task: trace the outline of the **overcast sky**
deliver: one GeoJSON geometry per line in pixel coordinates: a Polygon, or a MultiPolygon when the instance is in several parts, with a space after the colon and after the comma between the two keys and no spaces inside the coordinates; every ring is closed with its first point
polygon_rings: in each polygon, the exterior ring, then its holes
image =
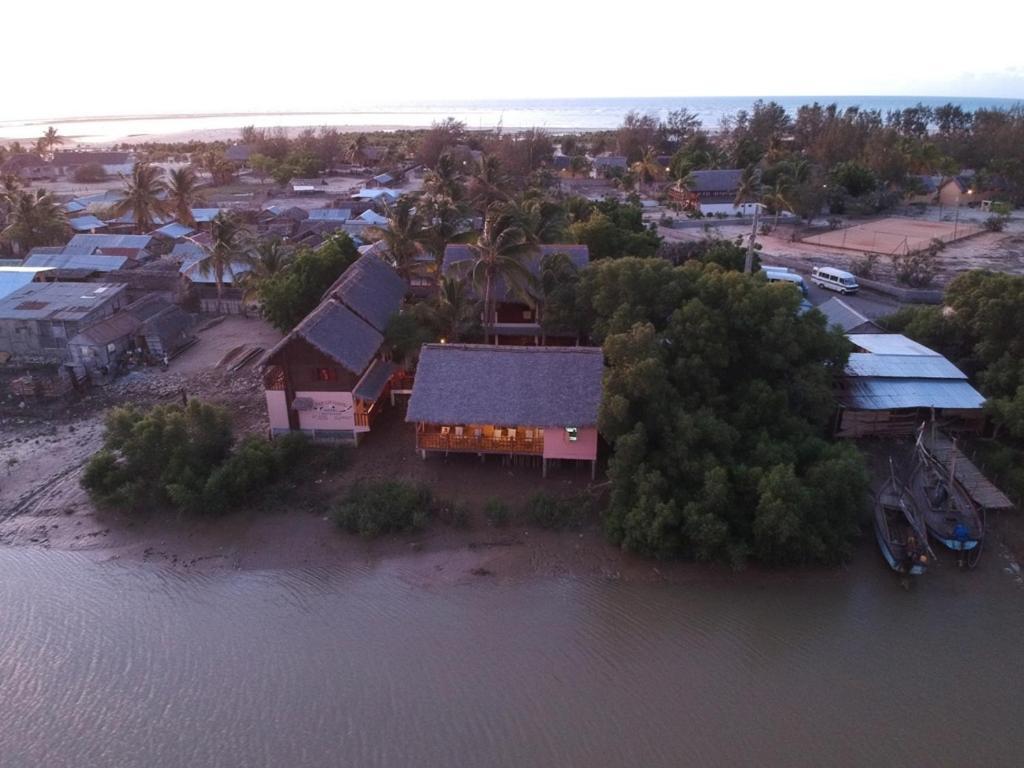
{"type": "Polygon", "coordinates": [[[1024,6],[1011,0],[990,0],[979,4],[861,0],[847,3],[795,0],[699,3],[670,0],[616,3],[598,2],[419,0],[231,3],[214,0],[165,2],[102,0],[67,6],[16,1],[3,9],[5,76],[0,84],[0,119],[103,115],[263,111],[344,111],[354,106],[417,100],[638,96],[895,95],[974,96],[1024,98],[1024,46],[1019,45],[1024,6]]]}

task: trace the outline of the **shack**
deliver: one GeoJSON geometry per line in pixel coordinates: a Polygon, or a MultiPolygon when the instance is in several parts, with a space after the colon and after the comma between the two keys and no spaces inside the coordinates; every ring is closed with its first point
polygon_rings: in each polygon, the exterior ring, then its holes
{"type": "Polygon", "coordinates": [[[934,419],[939,427],[952,432],[978,432],[984,427],[984,397],[971,386],[966,375],[942,355],[900,334],[849,334],[849,338],[857,350],[851,354],[843,372],[833,381],[838,408],[834,427],[838,437],[896,437],[913,435],[924,421],[934,419]]]}

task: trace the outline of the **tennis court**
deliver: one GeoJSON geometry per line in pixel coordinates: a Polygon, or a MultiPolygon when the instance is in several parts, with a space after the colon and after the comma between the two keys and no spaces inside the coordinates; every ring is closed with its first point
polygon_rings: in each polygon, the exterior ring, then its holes
{"type": "Polygon", "coordinates": [[[968,237],[982,231],[977,225],[963,222],[929,221],[896,217],[890,217],[805,237],[802,242],[833,248],[837,248],[890,255],[926,249],[935,238],[947,243],[968,237]]]}

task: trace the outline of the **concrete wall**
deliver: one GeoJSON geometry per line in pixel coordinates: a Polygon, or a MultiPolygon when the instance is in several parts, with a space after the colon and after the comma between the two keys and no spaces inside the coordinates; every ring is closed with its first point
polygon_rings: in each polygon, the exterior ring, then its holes
{"type": "Polygon", "coordinates": [[[543,457],[549,459],[561,459],[592,460],[597,458],[598,431],[595,427],[579,428],[578,439],[575,441],[570,441],[564,428],[544,428],[544,434],[543,457]]]}
{"type": "Polygon", "coordinates": [[[266,390],[265,395],[267,404],[268,416],[271,429],[275,434],[278,430],[289,431],[289,423],[285,392],[282,390],[266,390]]]}

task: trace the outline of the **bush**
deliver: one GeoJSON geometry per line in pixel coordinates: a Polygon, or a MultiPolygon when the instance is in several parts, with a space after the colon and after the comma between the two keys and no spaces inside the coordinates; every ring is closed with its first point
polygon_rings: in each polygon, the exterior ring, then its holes
{"type": "Polygon", "coordinates": [[[1006,218],[998,215],[992,215],[983,222],[984,229],[991,232],[1002,232],[1006,225],[1006,218]]]}
{"type": "Polygon", "coordinates": [[[73,171],[72,176],[72,180],[77,183],[93,183],[103,181],[107,179],[107,174],[102,165],[93,163],[80,166],[73,171]]]}
{"type": "Polygon", "coordinates": [[[897,281],[914,288],[924,288],[930,285],[938,271],[936,261],[938,254],[946,245],[940,241],[933,240],[932,245],[926,249],[909,252],[905,254],[893,254],[892,259],[893,268],[897,281]]]}
{"type": "Polygon", "coordinates": [[[856,259],[852,262],[851,271],[856,275],[863,278],[870,279],[875,276],[880,254],[876,253],[867,253],[864,257],[856,259]]]}
{"type": "Polygon", "coordinates": [[[463,502],[452,502],[440,506],[437,511],[437,517],[444,523],[455,528],[465,529],[470,527],[471,518],[469,506],[463,502]]]}
{"type": "Polygon", "coordinates": [[[232,437],[227,412],[222,408],[192,400],[188,406],[157,406],[145,412],[132,408],[115,408],[108,416],[104,446],[88,462],[81,483],[97,502],[118,508],[167,507],[194,513],[218,514],[249,500],[292,467],[300,464],[309,449],[308,440],[298,432],[272,441],[250,436],[231,451],[232,437]]]}
{"type": "Polygon", "coordinates": [[[333,516],[338,525],[347,531],[369,538],[392,532],[409,532],[422,529],[429,519],[432,505],[432,495],[429,488],[398,481],[361,481],[356,484],[334,508],[333,516]]]}
{"type": "Polygon", "coordinates": [[[584,522],[589,506],[588,502],[580,497],[558,498],[543,492],[539,492],[530,497],[525,508],[524,518],[527,522],[546,529],[561,529],[578,527],[584,522]]]}
{"type": "Polygon", "coordinates": [[[493,526],[498,528],[505,527],[509,524],[511,516],[510,508],[505,502],[497,498],[490,498],[484,506],[484,514],[489,523],[493,526]]]}

